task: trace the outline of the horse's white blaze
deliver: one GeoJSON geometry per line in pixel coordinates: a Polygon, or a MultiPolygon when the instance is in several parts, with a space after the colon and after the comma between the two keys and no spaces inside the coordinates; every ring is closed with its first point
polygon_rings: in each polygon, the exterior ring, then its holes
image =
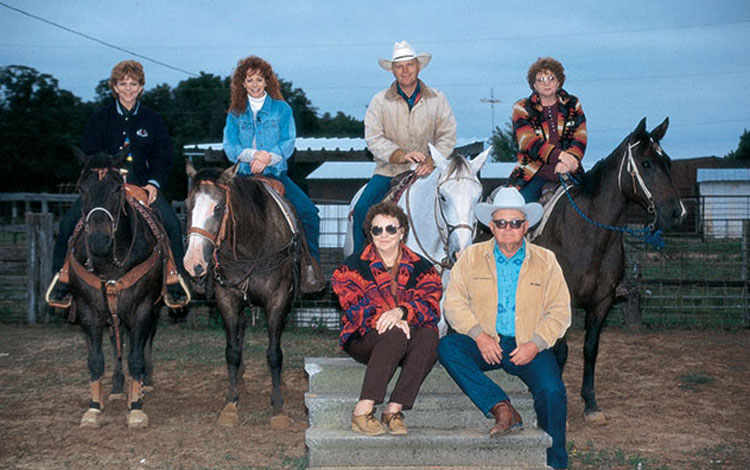
{"type": "MultiPolygon", "coordinates": [[[[197,234],[191,234],[188,238],[188,246],[183,261],[185,268],[191,276],[196,276],[195,268],[199,266],[203,268],[203,273],[205,273],[208,265],[208,260],[204,255],[208,250],[210,243],[206,238],[197,234]]],[[[191,228],[198,228],[203,230],[207,230],[209,221],[214,212],[217,202],[205,194],[200,193],[196,195],[195,202],[191,217],[191,228]]]]}

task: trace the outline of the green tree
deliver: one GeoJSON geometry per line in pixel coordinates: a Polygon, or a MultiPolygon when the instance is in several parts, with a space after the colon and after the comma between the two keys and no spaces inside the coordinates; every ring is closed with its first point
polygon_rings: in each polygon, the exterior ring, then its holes
{"type": "Polygon", "coordinates": [[[505,125],[505,129],[501,129],[500,126],[496,126],[490,139],[490,143],[493,147],[492,156],[492,161],[503,162],[517,162],[518,145],[513,132],[512,123],[508,121],[505,125]]]}
{"type": "Polygon", "coordinates": [[[326,112],[319,120],[319,126],[321,135],[325,136],[340,137],[364,137],[364,122],[343,113],[339,110],[333,118],[330,113],[326,112]]]}
{"type": "Polygon", "coordinates": [[[297,135],[301,137],[310,137],[320,135],[320,125],[317,110],[306,96],[303,90],[299,88],[293,88],[292,82],[283,79],[279,79],[282,95],[292,109],[296,127],[297,135]]]}
{"type": "Polygon", "coordinates": [[[41,73],[30,67],[12,65],[0,68],[0,166],[0,174],[4,175],[3,191],[56,191],[58,183],[76,181],[80,169],[71,149],[71,144],[79,144],[79,137],[88,116],[93,110],[93,104],[83,102],[69,91],[59,89],[58,81],[50,75],[41,73]]]}
{"type": "Polygon", "coordinates": [[[736,150],[732,151],[725,156],[728,159],[746,162],[750,162],[750,133],[746,128],[743,133],[740,137],[738,147],[736,150]]]}

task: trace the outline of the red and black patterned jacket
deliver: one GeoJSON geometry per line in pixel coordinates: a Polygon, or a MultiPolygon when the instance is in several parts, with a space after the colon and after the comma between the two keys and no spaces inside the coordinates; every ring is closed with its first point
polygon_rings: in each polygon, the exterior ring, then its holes
{"type": "Polygon", "coordinates": [[[511,173],[508,185],[520,189],[529,182],[544,163],[555,164],[550,159],[553,154],[559,155],[555,150],[565,151],[575,156],[579,161],[583,158],[587,142],[586,119],[578,98],[561,89],[558,92],[558,115],[557,124],[560,141],[558,148],[548,142],[549,130],[548,123],[543,113],[543,109],[539,95],[535,92],[530,96],[516,102],[513,107],[513,129],[519,149],[517,156],[518,163],[511,173]]]}
{"type": "Polygon", "coordinates": [[[436,330],[440,315],[439,303],[442,293],[441,278],[432,264],[402,244],[400,261],[397,276],[397,301],[391,294],[391,275],[385,267],[372,243],[365,247],[360,256],[356,254],[349,256],[333,274],[332,286],[337,295],[344,313],[342,317],[342,329],[340,335],[340,345],[342,349],[353,334],[358,333],[361,337],[374,328],[377,320],[381,314],[398,306],[405,307],[408,313],[407,322],[412,326],[428,327],[436,330]]]}

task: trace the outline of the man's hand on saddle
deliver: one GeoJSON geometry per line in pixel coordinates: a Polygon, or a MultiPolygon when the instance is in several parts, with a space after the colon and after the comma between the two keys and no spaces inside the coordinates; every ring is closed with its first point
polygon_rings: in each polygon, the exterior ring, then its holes
{"type": "Polygon", "coordinates": [[[561,174],[568,173],[574,173],[578,170],[580,163],[577,158],[568,152],[562,151],[559,156],[559,160],[555,167],[555,173],[561,174]]]}
{"type": "Polygon", "coordinates": [[[518,366],[522,366],[527,364],[531,362],[535,357],[539,351],[538,347],[533,342],[529,342],[517,346],[510,354],[510,362],[518,366]]]}
{"type": "Polygon", "coordinates": [[[424,154],[415,151],[408,153],[404,156],[405,160],[409,162],[418,164],[414,170],[415,174],[420,177],[430,174],[434,169],[434,165],[426,158],[424,154]]]}
{"type": "Polygon", "coordinates": [[[486,333],[482,332],[475,339],[478,348],[484,360],[489,364],[500,364],[503,352],[498,341],[486,333]]]}
{"type": "Polygon", "coordinates": [[[152,184],[146,184],[143,188],[147,191],[148,195],[148,202],[147,200],[148,205],[151,205],[156,199],[158,195],[158,188],[152,184]]]}

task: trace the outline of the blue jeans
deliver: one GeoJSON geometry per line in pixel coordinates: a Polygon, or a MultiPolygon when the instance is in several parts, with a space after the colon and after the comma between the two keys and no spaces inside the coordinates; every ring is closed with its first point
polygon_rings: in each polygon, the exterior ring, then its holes
{"type": "Polygon", "coordinates": [[[517,366],[509,361],[509,355],[516,347],[515,337],[502,337],[500,343],[503,352],[501,364],[488,364],[483,358],[475,342],[471,337],[461,334],[451,334],[442,338],[438,347],[438,356],[441,363],[464,392],[486,417],[492,418],[491,410],[494,405],[509,398],[507,394],[493,381],[484,374],[485,371],[501,368],[506,372],[519,377],[528,387],[533,397],[538,425],[552,437],[552,446],[547,449],[547,465],[556,468],[567,468],[567,453],[565,445],[567,406],[566,392],[559,368],[552,351],[548,349],[541,351],[530,363],[523,366],[517,366]]]}
{"type": "Polygon", "coordinates": [[[521,188],[520,192],[524,199],[526,203],[534,202],[538,202],[541,196],[542,188],[548,181],[540,176],[536,175],[521,188]]]}
{"type": "Polygon", "coordinates": [[[278,179],[283,185],[285,189],[285,197],[293,204],[303,228],[311,256],[318,262],[320,262],[319,249],[319,242],[320,222],[319,211],[317,207],[301,189],[288,176],[285,171],[277,176],[265,175],[278,179]]]}
{"type": "Polygon", "coordinates": [[[370,207],[382,201],[389,189],[392,178],[380,175],[373,175],[362,193],[353,210],[353,245],[354,249],[353,253],[359,253],[363,248],[365,244],[366,238],[363,227],[367,212],[370,207]]]}

